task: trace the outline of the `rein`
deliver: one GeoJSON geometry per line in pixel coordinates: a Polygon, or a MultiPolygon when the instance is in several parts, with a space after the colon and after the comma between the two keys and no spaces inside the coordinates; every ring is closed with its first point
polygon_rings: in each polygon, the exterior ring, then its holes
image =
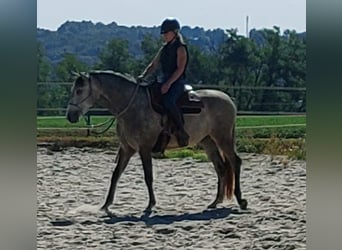
{"type": "Polygon", "coordinates": [[[133,101],[134,100],[140,86],[140,82],[141,81],[137,82],[136,87],[132,96],[131,97],[129,102],[127,106],[117,115],[116,114],[116,118],[118,118],[122,116],[130,107],[132,105],[133,101]]]}
{"type": "Polygon", "coordinates": [[[88,127],[88,130],[89,132],[91,128],[93,134],[99,135],[104,133],[109,130],[109,129],[113,124],[115,120],[114,118],[111,118],[104,122],[99,124],[93,125],[90,124],[90,116],[86,117],[85,115],[84,118],[86,122],[88,127]],[[93,129],[97,128],[102,127],[107,124],[109,124],[108,126],[101,131],[97,131],[93,130],[93,129]]]}

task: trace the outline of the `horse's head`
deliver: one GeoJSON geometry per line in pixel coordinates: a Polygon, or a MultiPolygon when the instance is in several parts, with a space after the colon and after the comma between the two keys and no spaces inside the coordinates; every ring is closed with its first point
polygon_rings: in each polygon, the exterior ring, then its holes
{"type": "Polygon", "coordinates": [[[85,114],[94,104],[95,100],[94,86],[92,86],[91,78],[83,73],[79,73],[71,89],[71,96],[68,105],[67,109],[66,116],[69,122],[74,123],[78,121],[80,116],[85,114]]]}

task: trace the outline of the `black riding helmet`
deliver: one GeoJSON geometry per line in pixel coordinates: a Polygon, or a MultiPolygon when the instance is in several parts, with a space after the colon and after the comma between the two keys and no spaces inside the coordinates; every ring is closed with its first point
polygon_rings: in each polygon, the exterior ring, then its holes
{"type": "Polygon", "coordinates": [[[160,34],[163,34],[168,32],[171,31],[179,30],[180,29],[180,25],[178,21],[175,19],[165,19],[162,24],[161,27],[160,34]]]}

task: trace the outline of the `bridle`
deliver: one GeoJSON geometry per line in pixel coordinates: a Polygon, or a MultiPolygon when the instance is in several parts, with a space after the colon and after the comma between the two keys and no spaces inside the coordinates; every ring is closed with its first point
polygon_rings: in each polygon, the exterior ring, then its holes
{"type": "Polygon", "coordinates": [[[79,105],[86,101],[88,98],[92,96],[92,91],[93,93],[91,81],[89,79],[88,83],[89,81],[89,91],[87,96],[82,99],[77,103],[70,102],[68,103],[69,105],[77,107],[78,109],[82,109],[81,108],[79,105]]]}

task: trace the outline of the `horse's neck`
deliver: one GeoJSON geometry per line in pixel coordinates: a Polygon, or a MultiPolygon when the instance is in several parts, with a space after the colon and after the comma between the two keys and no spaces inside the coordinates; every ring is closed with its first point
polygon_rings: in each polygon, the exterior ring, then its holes
{"type": "Polygon", "coordinates": [[[142,105],[145,105],[148,101],[145,87],[140,87],[133,83],[129,82],[122,81],[118,81],[113,84],[109,82],[102,82],[102,98],[100,98],[100,103],[105,107],[109,109],[114,115],[118,115],[122,113],[125,109],[129,108],[138,107],[142,105]]]}

